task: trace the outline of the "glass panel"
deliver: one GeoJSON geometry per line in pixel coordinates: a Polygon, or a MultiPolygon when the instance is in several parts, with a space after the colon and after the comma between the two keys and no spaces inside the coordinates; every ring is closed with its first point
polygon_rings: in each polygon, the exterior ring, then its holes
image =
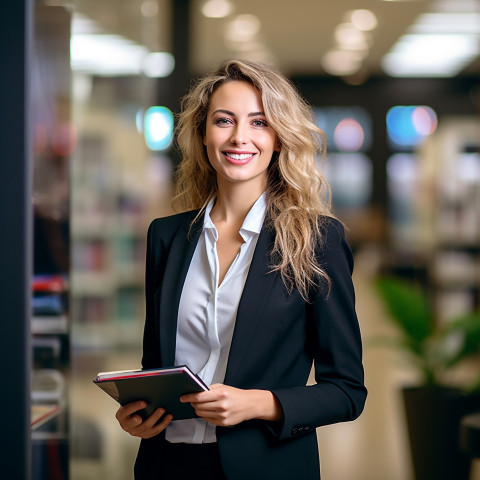
{"type": "Polygon", "coordinates": [[[69,444],[67,379],[69,374],[70,354],[69,342],[70,326],[69,304],[70,238],[69,166],[76,141],[76,133],[71,121],[70,74],[69,59],[70,13],[64,8],[35,5],[34,50],[32,69],[32,127],[34,135],[33,171],[34,251],[34,269],[32,305],[33,362],[32,387],[32,479],[59,478],[68,478],[69,444]]]}

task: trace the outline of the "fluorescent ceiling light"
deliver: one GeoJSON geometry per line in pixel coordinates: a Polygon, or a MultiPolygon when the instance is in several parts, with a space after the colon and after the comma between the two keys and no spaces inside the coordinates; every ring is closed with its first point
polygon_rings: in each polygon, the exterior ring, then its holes
{"type": "Polygon", "coordinates": [[[476,57],[479,53],[478,39],[474,36],[462,35],[422,35],[413,34],[403,36],[394,46],[390,52],[382,58],[382,66],[387,73],[393,76],[430,76],[447,77],[454,76],[476,57]]]}
{"type": "Polygon", "coordinates": [[[470,13],[453,13],[449,14],[441,13],[427,13],[421,15],[410,29],[410,33],[435,34],[441,33],[444,34],[452,33],[465,34],[473,34],[480,35],[480,14],[470,13]]]}
{"type": "Polygon", "coordinates": [[[150,77],[167,77],[174,69],[174,59],[171,54],[163,52],[150,53],[146,47],[136,43],[122,36],[106,34],[96,22],[83,15],[74,13],[72,23],[72,31],[70,41],[70,61],[72,70],[94,75],[107,76],[139,75],[143,73],[150,77]]]}
{"type": "Polygon", "coordinates": [[[72,35],[70,43],[71,59],[71,66],[73,70],[105,76],[124,75],[137,75],[141,73],[143,58],[148,54],[148,50],[144,47],[129,41],[123,37],[116,35],[72,35]]]}
{"type": "Polygon", "coordinates": [[[350,51],[338,50],[333,50],[326,53],[321,60],[322,65],[325,71],[333,75],[342,76],[347,76],[352,75],[358,71],[361,65],[362,57],[359,53],[350,51]]]}
{"type": "Polygon", "coordinates": [[[349,23],[343,23],[338,25],[335,29],[334,34],[335,39],[340,48],[348,50],[362,51],[367,52],[369,49],[369,43],[367,35],[364,31],[358,30],[353,24],[349,23]]]}
{"type": "Polygon", "coordinates": [[[470,13],[478,11],[478,0],[435,0],[431,6],[432,11],[441,12],[461,13],[460,12],[466,13],[470,13]]]}
{"type": "Polygon", "coordinates": [[[233,7],[231,3],[227,0],[207,0],[203,5],[201,9],[203,15],[209,18],[222,18],[226,17],[232,13],[233,7]]]}
{"type": "Polygon", "coordinates": [[[175,65],[175,61],[173,55],[169,53],[165,52],[157,52],[146,55],[143,61],[142,69],[146,76],[153,78],[163,78],[169,76],[173,72],[175,65]]]}
{"type": "Polygon", "coordinates": [[[365,9],[358,9],[351,12],[351,21],[354,26],[358,29],[364,31],[369,31],[373,30],[377,27],[378,23],[377,17],[372,11],[365,9]]]}
{"type": "Polygon", "coordinates": [[[408,34],[402,36],[382,60],[382,66],[389,75],[404,77],[428,76],[435,77],[451,77],[457,74],[480,54],[480,13],[427,13],[419,16],[417,20],[411,27],[408,34]]]}
{"type": "Polygon", "coordinates": [[[75,12],[72,17],[71,30],[71,35],[84,34],[93,34],[104,33],[96,22],[86,16],[79,13],[75,12]]]}

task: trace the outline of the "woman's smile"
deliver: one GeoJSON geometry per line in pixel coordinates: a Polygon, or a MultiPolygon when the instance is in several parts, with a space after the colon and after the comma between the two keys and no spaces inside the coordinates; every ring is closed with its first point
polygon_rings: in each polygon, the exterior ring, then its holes
{"type": "Polygon", "coordinates": [[[233,164],[236,165],[244,165],[248,163],[255,157],[256,153],[248,152],[225,151],[223,153],[228,161],[233,164]]]}

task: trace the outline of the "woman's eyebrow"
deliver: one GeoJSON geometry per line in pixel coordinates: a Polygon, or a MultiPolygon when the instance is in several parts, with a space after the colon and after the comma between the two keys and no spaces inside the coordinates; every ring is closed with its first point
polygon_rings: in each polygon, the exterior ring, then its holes
{"type": "Polygon", "coordinates": [[[212,116],[218,113],[223,113],[231,116],[235,116],[234,112],[232,112],[228,110],[223,109],[219,109],[213,112],[212,112],[211,116],[212,116]]]}
{"type": "MultiPolygon", "coordinates": [[[[211,116],[212,116],[218,113],[223,113],[234,117],[236,116],[234,112],[224,109],[217,109],[216,111],[212,112],[211,116]]],[[[263,116],[265,116],[265,113],[261,111],[257,112],[252,112],[248,114],[248,117],[263,116]]]]}

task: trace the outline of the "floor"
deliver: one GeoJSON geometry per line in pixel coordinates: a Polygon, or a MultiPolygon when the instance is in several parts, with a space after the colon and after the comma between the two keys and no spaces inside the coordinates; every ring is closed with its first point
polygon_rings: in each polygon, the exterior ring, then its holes
{"type": "MultiPolygon", "coordinates": [[[[324,427],[317,430],[321,461],[322,478],[326,480],[412,480],[404,420],[399,393],[401,386],[415,381],[414,375],[400,364],[397,356],[383,348],[369,346],[370,339],[380,334],[392,333],[388,325],[384,320],[385,314],[371,287],[371,279],[375,272],[378,259],[375,250],[365,250],[357,254],[354,280],[357,294],[357,309],[365,345],[364,360],[369,397],[363,415],[355,422],[324,427]]],[[[75,355],[70,384],[70,395],[74,457],[71,462],[71,480],[99,480],[103,479],[130,480],[138,441],[121,430],[115,419],[116,403],[93,384],[92,380],[99,371],[135,368],[139,366],[140,353],[136,351],[113,352],[75,355]]],[[[473,463],[471,480],[480,480],[480,459],[473,463]]]]}

